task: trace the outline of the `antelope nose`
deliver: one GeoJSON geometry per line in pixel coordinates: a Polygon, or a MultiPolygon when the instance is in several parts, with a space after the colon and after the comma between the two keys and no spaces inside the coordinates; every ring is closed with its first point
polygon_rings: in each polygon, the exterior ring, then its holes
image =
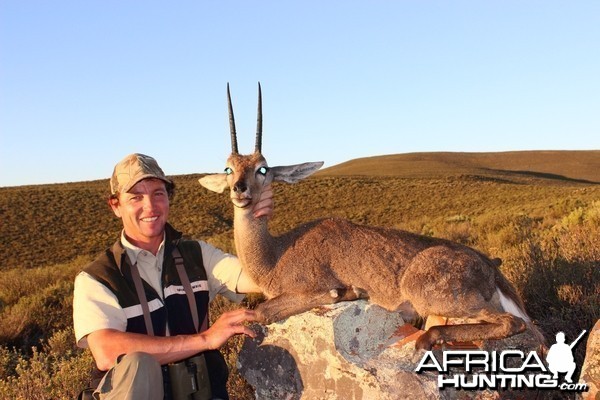
{"type": "Polygon", "coordinates": [[[233,188],[234,192],[238,193],[242,193],[246,191],[247,189],[247,187],[245,183],[243,182],[237,182],[234,186],[233,188]]]}

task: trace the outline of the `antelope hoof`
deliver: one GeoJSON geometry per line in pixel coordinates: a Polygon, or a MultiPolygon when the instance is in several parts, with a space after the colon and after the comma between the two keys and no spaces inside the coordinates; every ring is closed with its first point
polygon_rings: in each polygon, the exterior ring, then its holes
{"type": "Polygon", "coordinates": [[[440,336],[441,336],[439,331],[433,328],[430,328],[424,333],[419,337],[415,343],[415,348],[418,350],[431,350],[434,344],[443,342],[440,336]]]}
{"type": "Polygon", "coordinates": [[[527,325],[524,320],[518,317],[515,317],[511,322],[511,329],[513,332],[520,333],[524,332],[527,329],[527,325]]]}
{"type": "Polygon", "coordinates": [[[431,350],[435,341],[432,342],[427,332],[423,334],[416,340],[415,345],[416,350],[427,350],[425,351],[431,350]]]}
{"type": "Polygon", "coordinates": [[[273,322],[274,322],[272,317],[265,309],[265,307],[261,307],[261,305],[260,305],[255,309],[256,317],[256,322],[261,323],[259,324],[267,325],[273,322]]]}
{"type": "Polygon", "coordinates": [[[369,297],[368,293],[364,290],[355,286],[352,286],[352,289],[357,299],[369,299],[369,297]]]}
{"type": "Polygon", "coordinates": [[[262,324],[267,324],[269,323],[267,319],[262,312],[256,311],[256,322],[262,324]]]}

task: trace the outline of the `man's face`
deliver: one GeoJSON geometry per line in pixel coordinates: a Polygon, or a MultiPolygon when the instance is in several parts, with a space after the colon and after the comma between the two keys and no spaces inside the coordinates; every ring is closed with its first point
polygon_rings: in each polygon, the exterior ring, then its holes
{"type": "Polygon", "coordinates": [[[156,251],[163,239],[164,229],[167,222],[169,210],[169,198],[165,184],[162,180],[152,178],[142,180],[132,187],[129,192],[120,194],[118,204],[111,204],[114,214],[122,219],[126,236],[131,243],[141,248],[152,251],[156,251]]]}

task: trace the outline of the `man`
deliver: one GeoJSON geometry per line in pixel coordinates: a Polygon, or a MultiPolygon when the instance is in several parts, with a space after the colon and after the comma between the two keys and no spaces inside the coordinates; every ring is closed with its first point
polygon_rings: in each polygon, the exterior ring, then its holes
{"type": "Polygon", "coordinates": [[[553,379],[558,379],[558,373],[566,373],[565,379],[567,383],[572,383],[572,377],[575,371],[576,366],[572,352],[572,349],[586,331],[584,330],[577,339],[570,344],[571,345],[564,343],[566,338],[564,332],[558,332],[556,335],[556,343],[552,345],[548,351],[546,359],[549,369],[553,374],[553,379]]]}
{"type": "MultiPolygon", "coordinates": [[[[241,269],[239,261],[204,242],[181,241],[181,234],[168,224],[169,202],[174,190],[174,184],[164,173],[153,158],[142,154],[130,154],[116,165],[110,182],[111,192],[109,204],[114,214],[122,220],[123,228],[120,239],[83,270],[75,279],[74,304],[74,327],[78,346],[90,349],[96,362],[98,379],[104,375],[94,392],[94,399],[169,399],[176,388],[168,366],[202,353],[200,361],[192,366],[194,370],[207,370],[210,383],[206,389],[211,398],[228,398],[225,386],[227,378],[226,366],[218,350],[231,336],[242,334],[254,337],[254,332],[243,324],[256,319],[254,311],[243,308],[222,314],[212,326],[208,327],[208,303],[217,293],[239,303],[244,297],[239,294],[261,291],[241,269]]],[[[255,209],[255,218],[272,215],[272,191],[267,187],[255,209]]]]}

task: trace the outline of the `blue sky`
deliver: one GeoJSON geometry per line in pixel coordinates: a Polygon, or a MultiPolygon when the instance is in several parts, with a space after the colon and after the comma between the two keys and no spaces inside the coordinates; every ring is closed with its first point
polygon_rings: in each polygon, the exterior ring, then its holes
{"type": "Polygon", "coordinates": [[[0,5],[0,186],[108,179],[115,163],[129,153],[140,152],[155,156],[168,175],[221,171],[230,149],[226,103],[226,83],[231,83],[241,153],[252,152],[256,119],[257,81],[262,83],[264,118],[263,152],[272,166],[322,160],[327,167],[350,159],[375,155],[427,151],[483,151],[600,149],[600,1],[247,1],[59,1],[1,0],[0,5]]]}

